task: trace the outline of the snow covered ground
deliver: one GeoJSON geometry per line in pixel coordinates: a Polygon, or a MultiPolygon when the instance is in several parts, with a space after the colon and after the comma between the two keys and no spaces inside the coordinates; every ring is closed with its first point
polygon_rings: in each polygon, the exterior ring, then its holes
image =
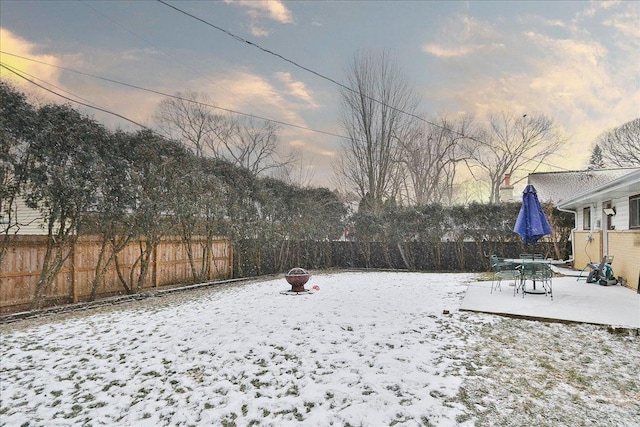
{"type": "Polygon", "coordinates": [[[312,295],[280,295],[291,287],[282,279],[237,284],[190,291],[111,307],[28,320],[0,326],[0,425],[5,426],[115,426],[428,426],[636,426],[640,425],[640,337],[628,333],[614,334],[599,326],[554,324],[457,311],[472,275],[374,272],[318,274],[306,285],[321,287],[312,295]]]}

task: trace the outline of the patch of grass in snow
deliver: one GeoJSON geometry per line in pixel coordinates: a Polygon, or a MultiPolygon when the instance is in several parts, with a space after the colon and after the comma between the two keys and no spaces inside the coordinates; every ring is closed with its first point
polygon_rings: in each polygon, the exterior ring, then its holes
{"type": "Polygon", "coordinates": [[[364,390],[362,391],[362,395],[370,395],[375,393],[375,391],[371,389],[368,385],[364,385],[364,390]]]}
{"type": "Polygon", "coordinates": [[[222,419],[220,421],[222,427],[237,427],[237,425],[235,421],[238,417],[236,413],[231,413],[227,415],[222,419]]]}
{"type": "Polygon", "coordinates": [[[429,419],[425,416],[422,416],[420,419],[421,422],[424,427],[435,427],[435,424],[432,424],[429,419]]]}
{"type": "Polygon", "coordinates": [[[79,404],[76,404],[72,405],[71,410],[69,413],[63,415],[64,419],[74,418],[78,416],[83,409],[83,406],[79,404]]]}
{"type": "Polygon", "coordinates": [[[192,368],[187,370],[187,372],[192,379],[197,383],[202,383],[203,381],[204,373],[204,369],[201,367],[195,367],[197,368],[192,368]]]}
{"type": "Polygon", "coordinates": [[[106,392],[109,391],[110,388],[114,386],[122,387],[125,384],[123,384],[118,380],[112,380],[102,388],[102,391],[106,392]]]}
{"type": "Polygon", "coordinates": [[[294,384],[286,391],[285,395],[288,396],[299,396],[299,390],[297,385],[295,384],[294,384]]]}
{"type": "Polygon", "coordinates": [[[273,413],[274,416],[280,416],[285,415],[292,414],[294,418],[298,421],[303,421],[304,417],[299,411],[296,407],[295,407],[291,409],[287,409],[279,411],[273,413]]]}
{"type": "Polygon", "coordinates": [[[90,409],[94,409],[101,408],[107,406],[107,403],[103,402],[96,402],[86,406],[90,409]]]}
{"type": "Polygon", "coordinates": [[[257,389],[259,389],[263,387],[264,386],[268,386],[271,384],[268,382],[263,382],[258,379],[259,378],[255,378],[250,381],[250,382],[253,387],[257,389]]]}
{"type": "Polygon", "coordinates": [[[73,369],[72,370],[68,372],[67,376],[58,376],[57,379],[59,381],[68,381],[72,380],[77,373],[77,371],[73,369]]]}

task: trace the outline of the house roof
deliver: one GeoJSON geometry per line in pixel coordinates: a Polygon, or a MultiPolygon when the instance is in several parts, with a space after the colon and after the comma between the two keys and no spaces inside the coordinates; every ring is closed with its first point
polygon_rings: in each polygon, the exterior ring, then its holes
{"type": "Polygon", "coordinates": [[[640,194],[640,168],[635,168],[633,171],[597,187],[578,193],[571,197],[559,201],[558,206],[560,208],[568,209],[575,208],[586,203],[597,201],[603,201],[627,196],[631,195],[640,194]]]}
{"type": "Polygon", "coordinates": [[[561,201],[568,200],[575,196],[600,187],[634,172],[640,171],[640,168],[618,168],[614,169],[590,170],[555,172],[533,173],[528,176],[528,183],[535,186],[540,202],[550,202],[557,204],[561,201]]]}

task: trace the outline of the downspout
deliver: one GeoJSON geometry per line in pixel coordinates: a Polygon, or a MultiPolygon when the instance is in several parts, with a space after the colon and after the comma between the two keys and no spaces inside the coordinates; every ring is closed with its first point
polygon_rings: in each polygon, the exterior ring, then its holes
{"type": "Polygon", "coordinates": [[[571,230],[571,251],[572,251],[570,259],[566,260],[567,263],[572,262],[575,260],[575,232],[577,228],[576,225],[577,212],[578,211],[574,210],[565,209],[558,207],[557,208],[559,211],[568,213],[572,213],[574,217],[574,226],[571,230]]]}

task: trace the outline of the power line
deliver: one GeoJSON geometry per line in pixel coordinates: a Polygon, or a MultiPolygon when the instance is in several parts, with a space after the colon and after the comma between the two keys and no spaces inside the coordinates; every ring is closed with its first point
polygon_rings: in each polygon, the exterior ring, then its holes
{"type": "Polygon", "coordinates": [[[99,105],[85,98],[79,96],[75,94],[57,86],[51,83],[45,81],[22,70],[12,66],[5,64],[0,61],[0,62],[6,69],[10,68],[9,72],[10,71],[18,72],[35,80],[37,80],[44,84],[45,84],[58,90],[74,97],[95,106],[100,107],[99,105]]]}
{"type": "Polygon", "coordinates": [[[174,10],[228,35],[239,42],[247,44],[260,50],[266,53],[274,56],[298,68],[315,75],[340,87],[341,88],[354,93],[376,103],[419,120],[447,131],[451,131],[465,137],[470,137],[457,131],[445,128],[422,117],[387,104],[381,101],[360,92],[334,79],[302,65],[279,54],[241,37],[203,19],[170,4],[163,0],[157,0],[157,1],[174,10]]]}
{"type": "MultiPolygon", "coordinates": [[[[356,94],[369,100],[396,111],[448,132],[451,132],[459,136],[481,144],[486,144],[486,142],[482,141],[471,135],[467,135],[457,130],[449,128],[428,120],[415,114],[405,111],[362,93],[334,79],[302,65],[278,53],[272,51],[220,27],[186,11],[170,4],[163,0],[155,0],[158,2],[174,10],[200,22],[221,32],[240,42],[251,46],[280,59],[296,67],[332,83],[343,89],[356,94]]],[[[569,170],[542,162],[542,164],[560,169],[569,170]]],[[[522,156],[525,160],[534,161],[534,159],[522,156]]]]}
{"type": "MultiPolygon", "coordinates": [[[[45,65],[104,81],[115,84],[187,102],[224,111],[230,113],[248,117],[285,126],[304,130],[349,140],[350,137],[342,135],[276,120],[234,110],[174,95],[151,89],[88,73],[30,58],[0,50],[0,54],[3,54],[45,65]]],[[[123,116],[100,107],[96,107],[71,99],[44,87],[36,83],[8,68],[0,62],[3,67],[24,79],[45,90],[70,101],[114,115],[149,130],[149,128],[123,116]]],[[[453,129],[436,124],[424,119],[420,120],[446,131],[482,144],[486,143],[470,135],[467,135],[453,129]]],[[[544,162],[539,163],[550,167],[562,170],[569,171],[569,169],[544,162]]],[[[533,161],[535,159],[522,156],[526,160],[533,161]]]]}
{"type": "MultiPolygon", "coordinates": [[[[141,40],[154,49],[164,54],[166,58],[171,58],[171,55],[169,54],[160,47],[128,28],[111,17],[102,12],[86,1],[80,0],[84,5],[92,10],[97,14],[104,18],[133,36],[141,40]]],[[[186,69],[213,83],[219,89],[235,97],[237,96],[231,91],[227,89],[225,85],[221,85],[216,81],[212,79],[207,75],[202,73],[196,69],[191,67],[186,64],[180,62],[176,65],[181,65],[186,69]]],[[[242,103],[253,108],[258,110],[262,114],[268,115],[268,113],[258,106],[241,100],[242,103]]]]}
{"type": "Polygon", "coordinates": [[[222,107],[169,94],[159,91],[127,83],[104,77],[99,76],[84,72],[48,63],[38,60],[14,54],[0,50],[0,54],[3,54],[27,60],[78,74],[127,87],[187,102],[224,111],[230,113],[248,117],[269,122],[322,134],[347,139],[346,136],[307,127],[286,122],[267,118],[222,107]]]}
{"type": "Polygon", "coordinates": [[[4,63],[0,62],[0,67],[4,68],[10,72],[40,88],[55,95],[72,102],[110,114],[120,118],[136,125],[144,129],[148,129],[147,127],[137,122],[122,115],[106,109],[70,98],[54,91],[28,78],[20,73],[21,72],[16,71],[9,66],[6,66],[4,63]]]}

